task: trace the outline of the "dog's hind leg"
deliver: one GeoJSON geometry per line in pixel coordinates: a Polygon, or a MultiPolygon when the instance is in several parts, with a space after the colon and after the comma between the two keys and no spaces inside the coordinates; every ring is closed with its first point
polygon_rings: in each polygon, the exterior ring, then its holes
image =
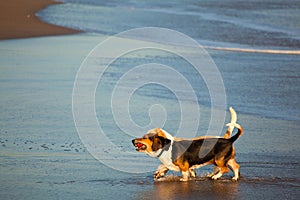
{"type": "Polygon", "coordinates": [[[231,170],[227,167],[227,163],[225,157],[221,157],[221,158],[215,160],[215,163],[219,169],[219,172],[211,177],[214,181],[215,180],[219,178],[224,174],[229,172],[231,170]]]}
{"type": "Polygon", "coordinates": [[[234,160],[236,159],[230,159],[228,162],[228,164],[232,170],[234,174],[234,178],[233,176],[232,180],[237,181],[239,177],[239,173],[240,165],[234,160]]]}
{"type": "Polygon", "coordinates": [[[214,181],[215,180],[219,178],[224,174],[229,172],[230,171],[229,168],[225,166],[221,167],[219,166],[220,171],[216,174],[211,177],[214,181]]]}
{"type": "Polygon", "coordinates": [[[215,175],[219,172],[219,168],[216,166],[214,166],[212,173],[206,175],[208,176],[205,176],[210,178],[215,175]]]}

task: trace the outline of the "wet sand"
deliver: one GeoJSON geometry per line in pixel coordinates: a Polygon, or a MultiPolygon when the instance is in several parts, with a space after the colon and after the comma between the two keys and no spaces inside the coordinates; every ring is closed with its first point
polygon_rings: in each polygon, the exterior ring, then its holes
{"type": "MultiPolygon", "coordinates": [[[[178,181],[180,175],[171,173],[164,181],[156,182],[152,180],[153,167],[148,167],[146,173],[133,173],[139,170],[138,166],[134,166],[131,173],[125,173],[108,167],[92,157],[86,150],[79,138],[74,125],[71,106],[74,78],[79,67],[85,56],[102,39],[84,34],[77,35],[0,41],[1,72],[0,77],[1,110],[0,119],[0,199],[7,199],[137,199],[141,200],[148,199],[292,199],[298,199],[300,194],[298,134],[287,130],[299,130],[299,121],[278,120],[243,114],[238,112],[238,121],[245,127],[245,134],[235,144],[237,151],[237,161],[241,166],[241,179],[235,183],[230,180],[232,173],[225,175],[220,180],[214,181],[208,179],[203,176],[211,170],[211,166],[197,171],[199,177],[186,183],[178,181]]],[[[120,139],[126,151],[134,152],[134,148],[129,140],[125,137],[120,139]]],[[[135,159],[147,163],[148,155],[137,154],[135,159]]],[[[130,165],[131,163],[121,160],[119,166],[130,165]]],[[[109,153],[116,157],[112,148],[109,153]]],[[[102,123],[109,124],[109,118],[102,123]]],[[[154,158],[148,158],[154,161],[159,162],[154,158]]],[[[231,59],[231,65],[236,61],[231,59]]]]}
{"type": "Polygon", "coordinates": [[[42,22],[35,14],[35,13],[44,8],[52,4],[56,4],[58,3],[51,0],[11,0],[9,1],[0,1],[0,25],[1,29],[0,34],[0,39],[7,39],[22,38],[43,36],[71,34],[77,33],[80,31],[53,25],[42,22]]]}

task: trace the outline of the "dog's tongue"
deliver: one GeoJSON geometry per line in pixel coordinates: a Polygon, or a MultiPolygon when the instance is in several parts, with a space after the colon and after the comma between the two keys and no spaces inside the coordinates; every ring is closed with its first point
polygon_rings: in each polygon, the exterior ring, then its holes
{"type": "Polygon", "coordinates": [[[138,148],[139,146],[139,148],[143,146],[143,144],[142,143],[138,143],[137,146],[138,148]]]}

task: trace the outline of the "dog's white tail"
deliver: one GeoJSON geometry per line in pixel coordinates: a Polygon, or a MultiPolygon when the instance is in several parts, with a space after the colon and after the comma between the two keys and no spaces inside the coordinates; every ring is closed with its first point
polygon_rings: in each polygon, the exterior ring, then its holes
{"type": "MultiPolygon", "coordinates": [[[[235,124],[237,121],[237,115],[235,111],[231,106],[229,109],[229,110],[231,114],[231,120],[230,124],[235,124]]],[[[226,138],[230,138],[231,135],[233,130],[234,130],[234,126],[229,126],[226,132],[223,137],[226,138]]]]}
{"type": "MultiPolygon", "coordinates": [[[[229,110],[231,114],[231,122],[229,123],[235,124],[237,121],[237,115],[235,111],[231,106],[229,109],[229,110]]],[[[230,130],[230,132],[231,134],[234,128],[234,126],[229,126],[230,130]]]]}

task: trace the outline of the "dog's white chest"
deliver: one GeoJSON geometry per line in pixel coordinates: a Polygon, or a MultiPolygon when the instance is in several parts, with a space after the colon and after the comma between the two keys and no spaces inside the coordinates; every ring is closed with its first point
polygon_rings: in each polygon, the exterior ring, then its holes
{"type": "Polygon", "coordinates": [[[179,167],[175,165],[174,164],[172,161],[172,146],[173,142],[172,142],[169,149],[167,150],[169,151],[164,151],[160,157],[159,158],[160,160],[165,166],[166,167],[170,170],[176,171],[180,171],[179,167]]]}

